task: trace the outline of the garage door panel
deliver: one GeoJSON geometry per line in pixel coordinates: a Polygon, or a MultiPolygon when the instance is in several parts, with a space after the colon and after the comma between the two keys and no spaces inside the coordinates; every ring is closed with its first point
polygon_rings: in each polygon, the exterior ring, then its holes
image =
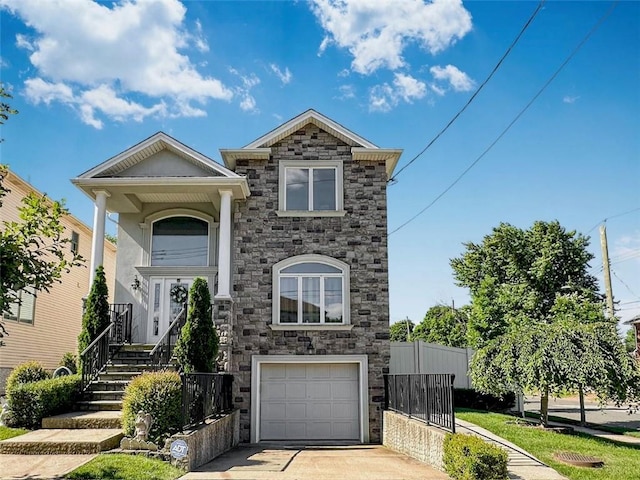
{"type": "Polygon", "coordinates": [[[334,364],[263,364],[261,369],[260,390],[260,440],[329,440],[333,439],[348,440],[355,440],[359,438],[360,427],[359,402],[359,383],[357,363],[334,364]]]}

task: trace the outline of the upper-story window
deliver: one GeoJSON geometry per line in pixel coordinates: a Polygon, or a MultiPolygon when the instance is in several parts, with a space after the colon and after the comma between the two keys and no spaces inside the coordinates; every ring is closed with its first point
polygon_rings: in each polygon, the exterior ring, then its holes
{"type": "Polygon", "coordinates": [[[79,250],[79,233],[74,231],[72,231],[72,233],[70,241],[70,247],[71,251],[74,255],[78,254],[79,250]]]}
{"type": "Polygon", "coordinates": [[[176,216],[159,220],[153,223],[151,257],[151,266],[207,266],[209,249],[209,224],[205,221],[197,218],[185,216],[176,216]]]}
{"type": "Polygon", "coordinates": [[[349,298],[348,294],[349,272],[348,265],[332,258],[315,255],[305,255],[287,259],[275,265],[273,282],[274,288],[274,312],[273,324],[349,324],[349,298]]]}
{"type": "Polygon", "coordinates": [[[342,161],[315,161],[281,160],[279,176],[280,185],[279,192],[279,206],[281,214],[292,213],[299,215],[330,215],[343,210],[343,176],[342,161]]]}

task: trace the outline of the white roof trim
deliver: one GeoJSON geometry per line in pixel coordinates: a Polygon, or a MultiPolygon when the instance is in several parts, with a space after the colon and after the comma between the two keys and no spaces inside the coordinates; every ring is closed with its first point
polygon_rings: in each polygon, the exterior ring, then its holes
{"type": "Polygon", "coordinates": [[[312,109],[310,109],[295,117],[247,145],[243,149],[251,149],[263,147],[269,147],[308,124],[312,123],[322,129],[342,140],[346,143],[352,146],[359,146],[369,148],[378,148],[377,146],[325,116],[312,109]]]}
{"type": "Polygon", "coordinates": [[[112,168],[129,157],[138,153],[154,144],[162,142],[169,146],[177,153],[184,158],[196,164],[200,164],[206,168],[211,169],[226,177],[234,177],[241,178],[238,174],[228,169],[206,156],[194,150],[163,132],[158,132],[145,140],[83,173],[76,178],[79,179],[86,179],[96,177],[112,168]]]}
{"type": "Polygon", "coordinates": [[[403,151],[402,149],[386,149],[374,148],[374,149],[358,147],[352,147],[351,151],[353,160],[362,161],[385,161],[386,172],[388,179],[390,179],[403,151]]]}
{"type": "Polygon", "coordinates": [[[265,160],[269,159],[271,152],[270,148],[246,148],[242,149],[220,149],[221,156],[227,168],[234,170],[236,166],[236,162],[238,159],[265,160]]]}

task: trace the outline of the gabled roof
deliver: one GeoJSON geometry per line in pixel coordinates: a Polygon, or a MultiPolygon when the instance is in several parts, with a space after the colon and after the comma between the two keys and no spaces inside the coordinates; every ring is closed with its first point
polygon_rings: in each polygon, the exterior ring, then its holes
{"type": "Polygon", "coordinates": [[[163,132],[159,132],[78,176],[77,179],[101,178],[114,176],[128,169],[149,157],[163,150],[168,150],[204,170],[209,172],[214,176],[219,176],[239,178],[237,174],[204,155],[196,151],[163,132]]]}
{"type": "Polygon", "coordinates": [[[353,160],[385,161],[388,179],[390,178],[402,151],[401,149],[382,149],[336,122],[314,110],[310,109],[279,126],[240,149],[221,149],[220,152],[226,166],[231,169],[235,169],[236,159],[268,159],[271,153],[270,147],[309,124],[313,124],[323,130],[341,140],[352,147],[353,160]]]}

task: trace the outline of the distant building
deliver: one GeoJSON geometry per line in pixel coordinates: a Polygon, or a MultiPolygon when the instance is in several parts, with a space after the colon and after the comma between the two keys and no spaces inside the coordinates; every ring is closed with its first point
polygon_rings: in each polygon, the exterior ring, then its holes
{"type": "Polygon", "coordinates": [[[636,358],[640,359],[640,314],[623,323],[629,324],[635,331],[636,347],[633,353],[635,354],[636,358]]]}
{"type": "MultiPolygon", "coordinates": [[[[0,347],[0,394],[4,394],[6,379],[14,367],[29,360],[36,360],[42,363],[45,368],[52,370],[56,368],[65,352],[77,353],[77,338],[80,332],[82,316],[82,300],[90,290],[90,266],[92,230],[72,215],[67,215],[61,220],[66,229],[66,237],[73,239],[65,248],[76,249],[86,260],[85,266],[75,267],[68,273],[63,274],[61,283],[55,283],[48,292],[21,292],[22,304],[14,308],[11,314],[4,314],[3,323],[8,333],[5,339],[5,346],[0,347]]],[[[22,205],[22,199],[31,192],[40,193],[29,184],[14,173],[9,172],[2,185],[10,190],[2,199],[0,210],[0,229],[4,228],[3,222],[20,221],[18,208],[22,205]]],[[[116,246],[105,240],[104,259],[104,266],[110,293],[113,289],[116,253],[116,246]]]]}

